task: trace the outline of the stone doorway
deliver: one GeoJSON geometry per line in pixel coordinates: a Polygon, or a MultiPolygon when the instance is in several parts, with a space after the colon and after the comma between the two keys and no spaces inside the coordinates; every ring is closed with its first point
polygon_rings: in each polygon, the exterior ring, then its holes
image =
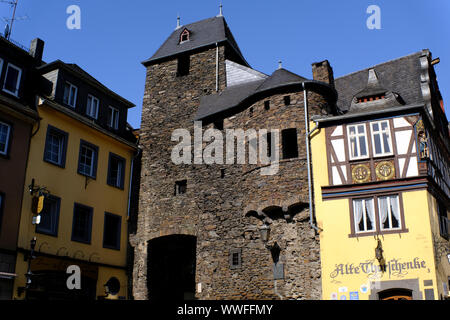
{"type": "Polygon", "coordinates": [[[412,300],[412,292],[411,290],[403,289],[390,289],[378,293],[379,297],[379,300],[412,300]]]}
{"type": "Polygon", "coordinates": [[[179,235],[171,235],[153,239],[148,242],[148,263],[147,278],[148,300],[191,300],[195,299],[195,280],[196,258],[196,244],[197,240],[195,236],[179,235]]]}

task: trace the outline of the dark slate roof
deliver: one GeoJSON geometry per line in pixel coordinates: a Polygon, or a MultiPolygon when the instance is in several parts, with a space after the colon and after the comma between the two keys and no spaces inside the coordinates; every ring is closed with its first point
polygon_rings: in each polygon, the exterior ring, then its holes
{"type": "Polygon", "coordinates": [[[424,101],[421,88],[421,81],[420,81],[422,70],[420,62],[420,56],[424,55],[428,51],[422,51],[393,60],[362,70],[335,79],[335,87],[338,93],[337,107],[343,111],[349,111],[353,98],[362,94],[379,93],[383,91],[389,91],[398,94],[403,102],[402,104],[411,105],[425,102],[424,101]],[[374,69],[378,77],[378,83],[377,87],[368,87],[368,83],[369,69],[374,69]]]}
{"type": "Polygon", "coordinates": [[[248,66],[248,64],[245,60],[223,16],[218,16],[183,26],[175,30],[151,58],[143,62],[144,65],[148,65],[162,59],[172,56],[191,51],[204,47],[210,46],[219,43],[225,42],[232,47],[237,54],[241,57],[244,63],[248,66]],[[181,33],[186,29],[188,29],[190,33],[190,40],[182,43],[179,43],[181,33]]]}
{"type": "Polygon", "coordinates": [[[61,68],[70,72],[83,80],[87,81],[96,87],[112,97],[120,101],[125,104],[128,108],[132,108],[136,106],[131,102],[116,93],[108,88],[76,64],[66,63],[60,60],[55,60],[55,61],[43,65],[37,68],[41,74],[47,73],[56,69],[61,69],[61,68]]]}
{"type": "Polygon", "coordinates": [[[265,80],[259,80],[226,88],[225,90],[218,94],[210,95],[202,97],[199,109],[196,115],[195,120],[200,120],[212,115],[220,113],[227,110],[232,107],[238,105],[244,101],[248,97],[255,93],[258,88],[265,80]]]}
{"type": "Polygon", "coordinates": [[[358,92],[355,96],[357,98],[361,98],[373,96],[383,94],[385,94],[388,90],[383,87],[380,83],[375,70],[370,68],[369,73],[369,77],[368,82],[366,86],[362,91],[358,92]]]}
{"type": "Polygon", "coordinates": [[[305,78],[295,74],[283,68],[279,68],[269,77],[264,81],[257,91],[260,92],[282,86],[299,83],[309,80],[305,78]]]}
{"type": "MultiPolygon", "coordinates": [[[[265,79],[254,81],[239,85],[228,87],[222,93],[201,97],[200,106],[194,120],[202,120],[231,110],[238,107],[251,97],[269,91],[288,86],[296,85],[300,85],[305,82],[322,86],[327,84],[312,80],[307,79],[282,68],[280,68],[274,72],[271,76],[265,79]]],[[[331,88],[329,90],[335,92],[331,88]]]]}

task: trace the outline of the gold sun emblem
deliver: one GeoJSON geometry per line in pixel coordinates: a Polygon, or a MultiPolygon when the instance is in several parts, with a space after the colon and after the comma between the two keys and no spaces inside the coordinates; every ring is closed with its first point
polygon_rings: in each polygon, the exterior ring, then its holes
{"type": "Polygon", "coordinates": [[[395,174],[395,169],[393,163],[390,161],[382,161],[376,165],[375,171],[378,180],[388,180],[394,178],[395,174]]]}
{"type": "Polygon", "coordinates": [[[358,183],[362,183],[370,181],[370,168],[365,164],[361,164],[354,166],[352,169],[352,177],[354,182],[358,183]]]}

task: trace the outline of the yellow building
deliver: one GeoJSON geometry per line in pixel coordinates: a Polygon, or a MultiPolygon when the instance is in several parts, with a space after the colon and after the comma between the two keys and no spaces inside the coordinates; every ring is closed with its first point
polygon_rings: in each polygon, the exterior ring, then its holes
{"type": "Polygon", "coordinates": [[[339,115],[317,118],[311,125],[318,125],[311,139],[315,205],[315,214],[320,233],[322,280],[322,298],[326,300],[360,300],[413,299],[423,300],[446,299],[449,294],[448,284],[450,273],[448,224],[449,196],[449,138],[448,127],[429,51],[423,51],[336,79],[336,89],[340,95],[337,106],[346,111],[339,115]],[[428,83],[421,83],[421,79],[428,79],[428,83]]]}
{"type": "Polygon", "coordinates": [[[31,140],[25,182],[26,188],[23,199],[18,244],[19,252],[16,263],[16,279],[14,285],[14,299],[21,299],[78,299],[127,298],[127,259],[130,174],[136,149],[135,138],[127,124],[127,110],[134,105],[112,92],[76,65],[56,61],[37,68],[42,77],[42,87],[48,91],[39,97],[37,109],[41,121],[34,128],[34,134],[31,140]],[[34,250],[36,258],[26,261],[31,249],[31,242],[35,237],[36,243],[34,250]],[[38,202],[39,196],[43,196],[43,210],[38,214],[38,202]],[[26,275],[29,267],[32,274],[31,283],[27,286],[26,275]],[[68,266],[77,266],[79,273],[68,266]]]}

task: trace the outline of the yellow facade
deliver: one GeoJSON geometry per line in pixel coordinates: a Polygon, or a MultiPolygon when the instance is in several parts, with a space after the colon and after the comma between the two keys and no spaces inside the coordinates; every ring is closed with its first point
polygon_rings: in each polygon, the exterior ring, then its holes
{"type": "MultiPolygon", "coordinates": [[[[15,282],[14,299],[24,299],[24,294],[19,296],[17,288],[25,286],[25,276],[28,266],[28,262],[24,261],[24,256],[30,248],[30,241],[35,236],[37,240],[36,249],[39,259],[49,259],[48,268],[52,268],[58,263],[51,263],[52,259],[68,260],[72,264],[78,263],[88,266],[92,266],[97,274],[96,296],[104,296],[104,284],[112,277],[116,277],[120,282],[120,291],[117,296],[127,297],[127,277],[126,272],[127,254],[127,223],[129,184],[132,159],[135,151],[130,145],[122,142],[117,139],[81,122],[68,114],[59,111],[45,104],[41,104],[38,108],[39,115],[41,119],[39,129],[31,141],[25,185],[29,186],[34,178],[36,185],[47,188],[50,194],[60,198],[59,223],[57,237],[34,232],[36,227],[32,223],[32,197],[27,189],[24,195],[22,208],[18,246],[22,251],[17,257],[16,269],[18,277],[15,282]],[[68,133],[68,141],[65,167],[62,168],[43,161],[48,124],[68,133]],[[74,206],[76,202],[93,208],[91,240],[89,244],[77,242],[71,240],[74,206]],[[98,158],[96,179],[87,178],[77,172],[81,139],[98,147],[98,158]],[[103,248],[104,218],[105,212],[111,213],[121,217],[120,250],[103,248]],[[124,188],[120,189],[107,185],[108,161],[110,152],[123,157],[126,161],[125,167],[124,188]]],[[[61,268],[62,262],[56,269],[61,268]]]]}
{"type": "Polygon", "coordinates": [[[378,299],[374,293],[388,287],[401,287],[399,280],[410,280],[412,285],[417,284],[420,294],[414,298],[425,299],[425,290],[432,290],[436,299],[444,295],[442,284],[446,282],[449,273],[446,254],[436,259],[433,244],[433,234],[439,235],[439,227],[436,218],[436,204],[433,197],[426,189],[401,192],[403,200],[405,225],[407,232],[357,237],[351,235],[350,207],[352,203],[349,198],[323,199],[321,188],[329,185],[327,156],[325,129],[321,128],[312,138],[312,155],[316,217],[318,226],[322,229],[320,233],[320,248],[322,275],[322,299],[326,300],[335,299],[342,300],[357,299],[361,300],[378,299]],[[386,271],[381,271],[375,255],[375,249],[378,243],[377,237],[381,240],[384,258],[386,263],[386,271]],[[442,260],[441,266],[436,265],[436,260],[442,260]]]}

